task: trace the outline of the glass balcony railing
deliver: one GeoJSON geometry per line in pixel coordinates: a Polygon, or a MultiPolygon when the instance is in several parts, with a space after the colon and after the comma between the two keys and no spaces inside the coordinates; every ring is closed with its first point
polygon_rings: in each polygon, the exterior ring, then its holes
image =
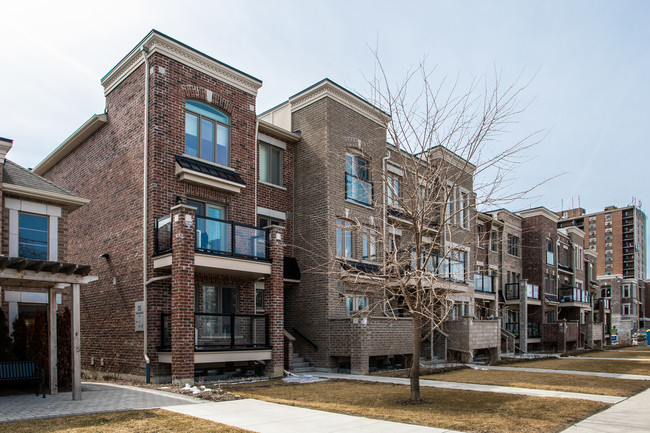
{"type": "Polygon", "coordinates": [[[373,186],[372,182],[360,179],[350,174],[346,173],[345,178],[346,192],[346,199],[368,206],[372,206],[373,192],[373,186]]]}
{"type": "MultiPolygon", "coordinates": [[[[232,221],[228,221],[202,216],[196,216],[196,225],[195,251],[200,253],[231,256],[260,260],[268,260],[267,243],[267,231],[260,228],[236,223],[232,221]]],[[[156,220],[155,226],[154,243],[156,254],[163,254],[172,251],[172,230],[171,217],[167,216],[156,220]]]]}
{"type": "Polygon", "coordinates": [[[527,325],[527,334],[528,338],[540,338],[541,334],[540,333],[540,324],[538,323],[533,323],[529,322],[527,325]]]}
{"type": "Polygon", "coordinates": [[[492,293],[494,292],[493,285],[493,277],[489,275],[475,274],[474,277],[474,283],[475,291],[481,292],[492,293]]]}
{"type": "MultiPolygon", "coordinates": [[[[234,350],[264,348],[269,348],[268,323],[268,315],[239,314],[194,313],[195,341],[195,351],[206,350],[234,350]]],[[[165,350],[171,349],[171,314],[163,313],[161,317],[161,338],[160,349],[165,350]]]]}
{"type": "Polygon", "coordinates": [[[569,302],[590,303],[590,296],[588,291],[583,289],[575,288],[570,288],[568,289],[560,290],[560,302],[564,303],[569,302]]]}

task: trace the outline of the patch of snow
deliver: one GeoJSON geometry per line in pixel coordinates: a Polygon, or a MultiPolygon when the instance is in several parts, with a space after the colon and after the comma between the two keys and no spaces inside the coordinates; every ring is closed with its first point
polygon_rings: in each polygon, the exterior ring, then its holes
{"type": "Polygon", "coordinates": [[[284,382],[293,383],[310,383],[324,381],[328,379],[326,379],[309,375],[303,375],[305,376],[288,377],[283,379],[284,382]]]}

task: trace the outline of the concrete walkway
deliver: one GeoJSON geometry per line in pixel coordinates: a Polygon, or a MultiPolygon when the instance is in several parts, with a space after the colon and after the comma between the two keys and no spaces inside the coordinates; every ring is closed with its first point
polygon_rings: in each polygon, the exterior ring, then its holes
{"type": "Polygon", "coordinates": [[[479,368],[483,369],[496,370],[520,371],[538,373],[545,373],[566,374],[575,375],[594,376],[599,377],[620,379],[637,380],[650,380],[650,375],[640,375],[616,373],[594,372],[582,371],[560,370],[537,368],[518,367],[498,366],[485,366],[481,365],[479,368]]]}
{"type": "Polygon", "coordinates": [[[32,394],[0,397],[0,423],[57,417],[132,410],[162,409],[250,430],[262,433],[290,433],[294,432],[329,433],[353,431],[357,433],[461,433],[449,430],[412,425],[333,413],[248,399],[220,402],[214,402],[168,392],[114,384],[82,383],[82,400],[72,401],[70,391],[43,398],[32,394]]]}
{"type": "Polygon", "coordinates": [[[373,419],[346,415],[272,403],[251,399],[244,399],[224,402],[182,406],[163,407],[163,409],[217,422],[262,433],[336,433],[340,432],[373,433],[460,433],[455,431],[373,419]]]}
{"type": "Polygon", "coordinates": [[[584,420],[565,430],[563,433],[617,433],[621,432],[628,433],[647,433],[650,429],[650,389],[630,398],[584,420]]]}
{"type": "MultiPolygon", "coordinates": [[[[430,387],[460,390],[511,394],[544,397],[579,399],[615,404],[625,399],[625,397],[592,394],[567,392],[503,386],[476,384],[420,379],[420,387],[430,387]]],[[[330,373],[313,373],[313,375],[320,377],[385,383],[405,385],[409,386],[409,379],[383,376],[376,376],[330,373]]]]}
{"type": "Polygon", "coordinates": [[[599,360],[622,361],[633,361],[646,362],[650,362],[650,359],[645,358],[623,358],[601,357],[593,357],[595,356],[584,357],[568,356],[562,359],[576,359],[599,360]]]}
{"type": "Polygon", "coordinates": [[[130,410],[138,410],[158,408],[163,406],[170,407],[177,405],[188,405],[204,403],[205,401],[184,395],[120,385],[91,383],[82,383],[82,400],[73,401],[71,392],[63,392],[53,396],[49,395],[44,399],[40,396],[28,394],[0,397],[0,422],[20,421],[55,417],[130,410]]]}

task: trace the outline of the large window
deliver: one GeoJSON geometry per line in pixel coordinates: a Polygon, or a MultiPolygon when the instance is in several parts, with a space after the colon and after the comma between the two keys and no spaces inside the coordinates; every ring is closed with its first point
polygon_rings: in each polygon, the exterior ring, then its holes
{"type": "Polygon", "coordinates": [[[347,296],[346,299],[346,315],[349,316],[359,312],[367,308],[368,304],[368,298],[361,296],[347,296]]]}
{"type": "Polygon", "coordinates": [[[18,255],[22,257],[43,260],[48,260],[48,216],[30,214],[22,212],[18,214],[18,229],[19,233],[18,240],[18,255]]]}
{"type": "Polygon", "coordinates": [[[275,185],[282,186],[282,157],[283,151],[279,148],[262,143],[260,143],[260,181],[270,183],[275,185]]]}
{"type": "Polygon", "coordinates": [[[386,192],[387,196],[387,204],[390,206],[399,206],[399,199],[401,195],[400,186],[401,178],[394,174],[388,174],[387,181],[387,188],[386,192]]]}
{"type": "Polygon", "coordinates": [[[375,230],[364,228],[362,230],[362,260],[374,261],[377,259],[376,246],[377,239],[375,230]]]}
{"type": "Polygon", "coordinates": [[[351,223],[346,221],[337,220],[336,222],[337,226],[336,231],[336,254],[341,257],[350,258],[352,257],[352,238],[351,223]]]}
{"type": "Polygon", "coordinates": [[[546,263],[549,265],[554,265],[554,252],[553,243],[551,239],[547,239],[546,242],[546,263]]]}
{"type": "Polygon", "coordinates": [[[373,186],[370,180],[370,171],[369,164],[367,160],[358,156],[347,154],[346,157],[346,199],[365,205],[372,206],[373,186]]]}
{"type": "Polygon", "coordinates": [[[189,155],[220,164],[225,166],[229,166],[230,153],[230,120],[228,116],[220,111],[206,104],[197,101],[187,100],[185,106],[185,153],[189,155]]]}
{"type": "Polygon", "coordinates": [[[519,248],[520,242],[519,237],[508,234],[508,254],[518,257],[520,256],[519,248]]]}

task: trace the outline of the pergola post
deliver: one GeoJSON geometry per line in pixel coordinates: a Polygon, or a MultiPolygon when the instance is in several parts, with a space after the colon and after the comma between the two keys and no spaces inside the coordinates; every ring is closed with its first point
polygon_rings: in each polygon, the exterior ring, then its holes
{"type": "Polygon", "coordinates": [[[50,288],[48,295],[48,335],[49,365],[49,386],[51,395],[56,395],[58,392],[58,380],[57,371],[58,357],[57,342],[57,309],[56,288],[50,288]]]}
{"type": "Polygon", "coordinates": [[[80,285],[76,283],[72,284],[71,303],[71,335],[72,351],[71,355],[72,377],[72,400],[81,400],[81,367],[80,344],[80,285]]]}

